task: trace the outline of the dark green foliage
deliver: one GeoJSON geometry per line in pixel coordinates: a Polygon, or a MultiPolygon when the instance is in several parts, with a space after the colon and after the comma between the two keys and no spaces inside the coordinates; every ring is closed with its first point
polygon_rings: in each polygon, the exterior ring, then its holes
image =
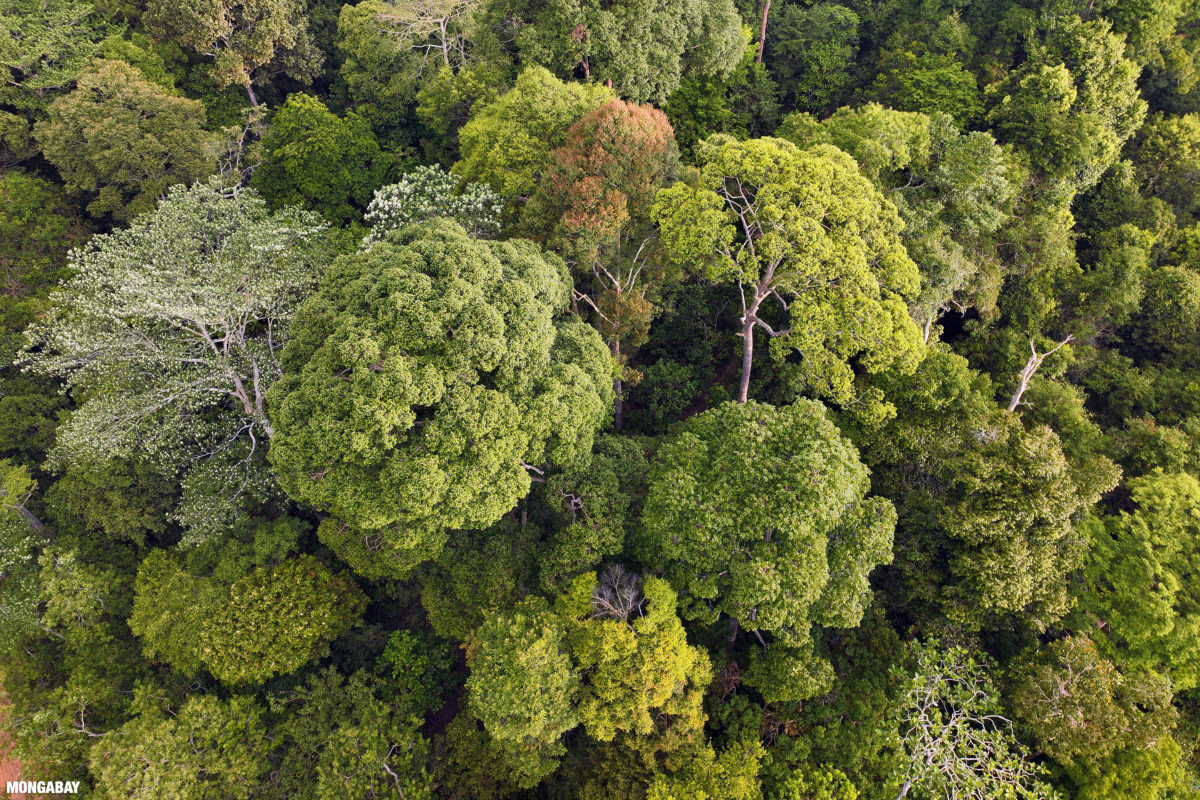
{"type": "Polygon", "coordinates": [[[396,160],[393,155],[381,149],[365,119],[351,111],[343,119],[329,111],[321,101],[307,94],[293,94],[276,113],[262,142],[264,163],[254,172],[252,183],[272,206],[298,205],[320,213],[332,222],[344,225],[360,220],[373,191],[391,179],[396,160]]]}
{"type": "Polygon", "coordinates": [[[522,63],[542,65],[565,77],[581,70],[586,78],[613,86],[619,94],[633,102],[661,102],[676,89],[683,74],[725,77],[740,60],[743,42],[738,19],[731,0],[671,0],[656,4],[626,0],[606,5],[577,0],[550,5],[522,0],[493,0],[485,4],[486,23],[500,42],[517,50],[522,63]],[[505,28],[517,28],[516,36],[506,35],[505,28]]]}
{"type": "Polygon", "coordinates": [[[140,545],[145,543],[147,535],[162,535],[167,529],[167,515],[171,509],[170,494],[177,488],[174,482],[164,478],[154,465],[145,462],[114,459],[107,462],[71,465],[47,493],[46,503],[57,525],[62,529],[81,533],[85,531],[100,533],[106,538],[130,540],[140,545]]]}
{"type": "Polygon", "coordinates": [[[834,3],[822,2],[806,8],[798,4],[784,5],[773,20],[768,43],[770,72],[782,89],[785,101],[793,109],[816,112],[835,105],[844,95],[848,87],[859,38],[859,17],[849,8],[834,3]]]}
{"type": "Polygon", "coordinates": [[[201,102],[177,96],[145,78],[138,69],[122,62],[99,59],[78,75],[78,87],[47,106],[47,119],[34,125],[34,135],[46,158],[58,169],[68,189],[93,197],[86,208],[95,218],[107,215],[124,222],[140,213],[153,210],[157,200],[171,185],[192,182],[213,172],[217,155],[214,137],[205,130],[206,112],[201,102]]]}
{"type": "Polygon", "coordinates": [[[387,646],[377,663],[377,671],[386,683],[386,692],[398,699],[397,705],[404,705],[416,712],[436,711],[442,694],[455,683],[452,673],[453,657],[450,646],[446,642],[428,634],[402,630],[393,633],[388,640],[387,646]]]}
{"type": "Polygon", "coordinates": [[[275,750],[272,763],[277,763],[259,796],[271,798],[297,798],[329,800],[346,797],[379,798],[394,796],[424,800],[431,797],[429,779],[422,766],[428,745],[418,730],[418,720],[410,714],[411,707],[395,707],[384,699],[387,695],[379,683],[360,671],[347,679],[331,668],[310,676],[304,685],[268,696],[270,707],[282,717],[273,732],[275,750]]]}

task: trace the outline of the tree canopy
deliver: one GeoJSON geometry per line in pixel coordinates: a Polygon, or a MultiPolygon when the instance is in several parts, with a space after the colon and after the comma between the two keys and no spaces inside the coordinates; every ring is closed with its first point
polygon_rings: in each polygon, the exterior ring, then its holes
{"type": "Polygon", "coordinates": [[[611,405],[611,361],[596,332],[562,316],[569,302],[570,279],[561,260],[519,240],[496,243],[472,239],[454,222],[438,221],[402,228],[364,252],[336,260],[315,293],[299,311],[291,342],[284,354],[284,376],[268,394],[277,428],[269,455],[284,487],[295,499],[310,502],[335,514],[323,527],[325,539],[366,575],[402,574],[439,551],[449,528],[484,528],[510,510],[529,491],[530,473],[549,463],[569,465],[589,456],[592,438],[611,405]],[[379,488],[384,486],[387,503],[380,503],[379,488]]]}
{"type": "Polygon", "coordinates": [[[1200,597],[1195,566],[1200,516],[1200,0],[0,0],[0,742],[7,778],[78,782],[78,796],[209,800],[1200,800],[1200,597]]]}

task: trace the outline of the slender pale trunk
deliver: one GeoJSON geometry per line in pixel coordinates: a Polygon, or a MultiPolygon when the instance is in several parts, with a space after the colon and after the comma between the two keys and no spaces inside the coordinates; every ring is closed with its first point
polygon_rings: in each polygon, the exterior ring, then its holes
{"type": "Polygon", "coordinates": [[[1027,389],[1032,378],[1040,367],[1046,357],[1056,352],[1061,348],[1074,340],[1073,335],[1068,335],[1064,340],[1045,353],[1039,354],[1032,339],[1030,341],[1031,355],[1020,374],[1017,388],[1011,398],[1007,410],[1013,413],[1021,403],[1023,395],[1027,389]]]}
{"type": "Polygon", "coordinates": [[[757,53],[756,62],[761,63],[763,59],[765,44],[765,39],[769,12],[771,5],[771,0],[766,0],[762,13],[760,28],[760,36],[757,53]]]}
{"type": "Polygon", "coordinates": [[[744,341],[743,346],[742,362],[737,402],[745,404],[748,400],[748,392],[752,367],[754,343],[753,338],[755,323],[753,316],[747,314],[743,321],[741,335],[744,341]]]}
{"type": "Polygon", "coordinates": [[[614,396],[614,428],[619,433],[623,427],[623,389],[621,357],[620,343],[618,338],[612,342],[611,349],[612,355],[617,366],[617,372],[613,380],[614,396]]]}
{"type": "Polygon", "coordinates": [[[44,524],[31,512],[22,504],[15,507],[18,512],[25,520],[32,530],[36,533],[41,533],[44,529],[44,524]]]}
{"type": "Polygon", "coordinates": [[[252,105],[255,109],[259,108],[259,103],[250,81],[246,81],[245,90],[252,105]]]}
{"type": "MultiPolygon", "coordinates": [[[[763,301],[770,293],[770,276],[774,274],[772,269],[765,280],[754,284],[754,295],[749,307],[744,307],[741,323],[742,324],[741,335],[743,339],[743,352],[741,372],[737,402],[744,403],[748,401],[748,392],[752,367],[754,344],[753,336],[755,328],[759,321],[758,311],[763,301]]],[[[743,294],[743,305],[745,299],[743,294]]]]}

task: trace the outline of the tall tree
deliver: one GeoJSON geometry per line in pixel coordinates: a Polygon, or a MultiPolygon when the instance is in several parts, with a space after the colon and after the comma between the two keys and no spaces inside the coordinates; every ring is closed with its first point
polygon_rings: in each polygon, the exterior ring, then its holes
{"type": "Polygon", "coordinates": [[[1017,715],[1031,731],[1041,749],[1061,764],[1071,766],[1077,761],[1101,764],[1117,749],[1147,749],[1162,737],[1169,737],[1178,715],[1171,702],[1173,691],[1169,679],[1155,673],[1137,672],[1125,674],[1100,654],[1095,644],[1086,635],[1075,635],[1049,644],[1043,651],[1028,654],[1012,671],[1014,685],[1011,691],[1012,704],[1017,715]]]}
{"type": "Polygon", "coordinates": [[[17,646],[20,636],[40,626],[41,587],[38,580],[37,556],[46,542],[43,533],[44,525],[26,506],[36,488],[36,482],[30,477],[28,469],[0,459],[0,568],[5,576],[0,586],[0,650],[8,651],[17,646]]]}
{"type": "Polygon", "coordinates": [[[990,380],[969,368],[967,361],[941,344],[932,348],[913,376],[886,374],[874,384],[905,413],[886,426],[859,428],[854,437],[872,469],[876,489],[897,504],[896,563],[904,579],[904,591],[918,618],[932,622],[942,616],[962,628],[1008,627],[1016,623],[1041,631],[1069,611],[1068,580],[1084,553],[1076,518],[1118,482],[1120,471],[1102,455],[1068,457],[1060,437],[1043,424],[1026,428],[1018,418],[997,406],[990,380]]]}
{"type": "Polygon", "coordinates": [[[396,231],[364,252],[338,259],[299,314],[294,337],[285,353],[286,375],[268,396],[278,425],[269,457],[289,495],[335,514],[322,527],[322,536],[359,571],[369,575],[401,575],[439,552],[450,528],[484,528],[512,509],[547,463],[586,462],[593,436],[611,406],[611,359],[598,335],[579,321],[564,317],[572,285],[563,262],[526,241],[491,242],[472,239],[452,221],[437,220],[396,231]]]}
{"type": "Polygon", "coordinates": [[[820,692],[829,679],[830,666],[813,652],[815,626],[853,627],[859,622],[867,601],[867,576],[876,565],[890,561],[895,512],[888,500],[864,497],[869,487],[868,475],[853,446],[841,437],[820,403],[799,399],[794,405],[777,409],[760,403],[727,403],[689,419],[659,452],[652,468],[641,536],[636,546],[641,558],[664,573],[679,590],[685,617],[709,624],[728,616],[735,637],[739,629],[773,635],[776,641],[746,677],[768,698],[800,699],[820,692]]]}
{"type": "Polygon", "coordinates": [[[834,104],[842,98],[850,84],[855,55],[859,47],[860,21],[858,15],[844,5],[821,1],[808,8],[793,4],[784,5],[776,15],[766,47],[768,55],[766,61],[771,74],[776,77],[788,107],[816,113],[834,104]]]}
{"type": "Polygon", "coordinates": [[[110,30],[93,4],[79,0],[4,0],[0,5],[0,66],[8,73],[0,86],[0,104],[26,112],[40,110],[57,94],[67,90],[78,75],[100,51],[102,41],[110,30]]]}
{"type": "MultiPolygon", "coordinates": [[[[525,229],[547,229],[549,241],[561,248],[580,281],[574,299],[588,306],[617,363],[622,367],[631,350],[646,341],[653,311],[652,294],[664,276],[655,261],[655,235],[649,219],[655,192],[675,171],[677,155],[672,128],[662,112],[646,106],[638,106],[614,99],[578,120],[567,132],[564,144],[553,152],[545,180],[525,210],[525,229]]],[[[614,378],[615,426],[621,430],[623,417],[622,376],[614,378]]]]}
{"type": "Polygon", "coordinates": [[[371,227],[362,245],[367,247],[386,238],[388,233],[409,224],[439,217],[450,219],[458,223],[472,236],[479,238],[497,238],[502,230],[500,224],[503,201],[488,185],[468,183],[460,187],[459,182],[438,165],[420,167],[404,175],[399,181],[376,190],[365,215],[365,220],[371,227]]]}
{"type": "MultiPolygon", "coordinates": [[[[660,192],[654,210],[667,251],[683,265],[701,264],[710,279],[737,284],[741,307],[742,369],[737,398],[742,403],[748,398],[756,332],[761,329],[770,339],[781,370],[795,388],[844,405],[855,401],[853,359],[868,373],[891,367],[911,371],[921,359],[921,336],[906,307],[919,291],[918,273],[900,241],[901,222],[894,207],[858,172],[855,162],[841,150],[823,145],[805,151],[782,139],[766,138],[739,143],[723,135],[708,139],[699,153],[703,166],[698,184],[680,183],[660,192]],[[775,329],[765,306],[776,301],[788,314],[788,328],[775,329]],[[793,352],[801,357],[798,366],[784,363],[793,352]]],[[[866,413],[883,413],[868,399],[866,413]]]]}
{"type": "Polygon", "coordinates": [[[94,217],[108,216],[124,222],[139,214],[152,211],[160,197],[174,184],[187,184],[212,173],[216,167],[216,139],[204,128],[206,114],[202,102],[173,95],[145,78],[139,70],[120,61],[98,60],[79,75],[77,88],[48,105],[47,119],[34,125],[34,134],[47,159],[57,168],[69,190],[95,195],[87,208],[94,217]]]}
{"type": "Polygon", "coordinates": [[[285,716],[272,731],[280,760],[267,786],[260,789],[259,797],[328,800],[349,796],[367,798],[400,797],[406,800],[430,800],[433,794],[424,766],[429,749],[418,728],[419,719],[410,715],[408,707],[387,702],[377,679],[365,669],[345,678],[336,668],[329,667],[308,677],[307,682],[267,696],[272,710],[285,716]]]}
{"type": "Polygon", "coordinates": [[[1133,510],[1110,516],[1089,518],[1085,528],[1092,544],[1084,569],[1086,588],[1080,598],[1080,608],[1098,629],[1097,643],[1106,656],[1140,670],[1165,670],[1179,691],[1200,686],[1200,648],[1197,637],[1200,626],[1197,597],[1188,577],[1198,557],[1197,513],[1200,508],[1200,482],[1190,474],[1157,474],[1127,481],[1134,505],[1133,510]]]}
{"type": "MultiPolygon", "coordinates": [[[[238,464],[251,458],[256,445],[274,431],[265,406],[265,391],[280,374],[279,358],[298,299],[313,284],[324,257],[321,222],[315,215],[290,209],[271,215],[253,190],[224,190],[214,183],[173,187],[157,210],[136,218],[130,228],[99,236],[71,255],[75,275],[52,295],[53,312],[29,328],[22,360],[30,370],[62,379],[85,400],[58,434],[58,461],[101,460],[113,457],[150,455],[166,470],[191,469],[214,456],[236,455],[238,464]]],[[[233,497],[265,478],[225,464],[228,491],[233,497]]],[[[206,509],[220,518],[220,506],[206,509]]]]}
{"type": "Polygon", "coordinates": [[[365,597],[347,574],[336,575],[310,556],[298,556],[266,569],[256,570],[230,585],[228,599],[219,606],[205,622],[196,641],[202,660],[215,677],[229,685],[240,686],[258,684],[276,675],[292,672],[312,659],[328,653],[329,643],[346,632],[357,621],[365,606],[365,597]]]}
{"type": "Polygon", "coordinates": [[[557,601],[554,609],[565,619],[568,650],[582,677],[577,710],[580,722],[593,740],[610,741],[620,736],[630,749],[647,753],[663,750],[672,751],[699,743],[706,718],[701,703],[712,674],[708,656],[702,649],[688,645],[685,631],[676,614],[676,594],[665,580],[653,577],[645,578],[614,564],[599,574],[592,572],[579,576],[557,601]]]}
{"type": "Polygon", "coordinates": [[[47,298],[54,286],[69,274],[66,255],[71,247],[80,243],[88,233],[79,215],[67,201],[62,191],[47,181],[15,168],[0,174],[0,358],[6,366],[0,370],[0,443],[0,456],[16,458],[21,463],[36,464],[53,443],[53,434],[64,399],[45,378],[23,373],[12,364],[24,342],[24,329],[48,309],[47,298]]]}
{"type": "Polygon", "coordinates": [[[1104,20],[1083,21],[1073,14],[1049,10],[1037,35],[1029,41],[1029,58],[1003,81],[988,88],[991,104],[987,119],[999,139],[1021,146],[1032,169],[1046,179],[1041,191],[1051,198],[1059,190],[1067,198],[1094,185],[1117,158],[1123,144],[1137,131],[1148,110],[1137,89],[1138,65],[1125,57],[1125,43],[1104,20]]]}
{"type": "Polygon", "coordinates": [[[505,614],[488,618],[467,643],[467,662],[471,673],[466,685],[470,712],[480,720],[524,788],[532,788],[557,767],[559,758],[566,750],[559,738],[579,723],[575,703],[579,687],[579,676],[568,655],[564,627],[542,599],[533,599],[505,614]]]}
{"type": "Polygon", "coordinates": [[[663,102],[678,86],[684,73],[726,77],[740,61],[744,46],[740,19],[732,0],[669,0],[659,3],[631,0],[604,4],[581,0],[548,5],[521,0],[492,0],[483,6],[483,23],[501,42],[515,46],[521,62],[541,65],[566,78],[580,71],[585,80],[609,84],[622,96],[634,102],[663,102]]]}
{"type": "Polygon", "coordinates": [[[921,292],[912,303],[911,313],[921,325],[927,343],[934,323],[944,311],[976,308],[983,317],[994,317],[1002,274],[992,234],[1008,219],[1014,191],[1005,155],[990,134],[983,132],[962,133],[948,115],[893,111],[872,102],[858,109],[842,108],[817,125],[811,117],[790,115],[779,134],[804,147],[825,141],[853,155],[863,173],[894,203],[904,224],[900,240],[921,271],[921,292]]]}
{"type": "Polygon", "coordinates": [[[256,788],[264,771],[268,747],[262,709],[252,697],[236,696],[225,702],[212,695],[195,695],[173,714],[156,706],[144,692],[141,699],[142,712],[110,735],[98,740],[91,753],[91,768],[96,777],[95,794],[99,798],[147,800],[169,796],[183,800],[197,800],[217,796],[241,800],[256,796],[256,788]]]}
{"type": "MultiPolygon", "coordinates": [[[[492,102],[474,108],[470,120],[459,132],[461,159],[453,167],[453,174],[465,180],[489,185],[506,200],[524,202],[533,196],[549,164],[551,150],[562,144],[568,129],[583,115],[600,107],[613,93],[604,87],[561,82],[542,67],[528,67],[519,75],[513,88],[492,102]]],[[[509,210],[510,219],[516,216],[520,206],[513,205],[509,210]]]]}
{"type": "Polygon", "coordinates": [[[413,105],[420,89],[442,82],[443,75],[451,84],[457,74],[469,75],[473,71],[468,65],[469,39],[475,12],[479,4],[476,0],[411,0],[404,2],[389,0],[364,0],[356,4],[342,5],[337,24],[336,52],[340,62],[339,76],[356,111],[371,122],[380,138],[389,142],[413,140],[416,121],[413,116],[413,105]]]}
{"type": "Polygon", "coordinates": [[[295,205],[319,212],[333,223],[344,225],[360,220],[372,192],[391,177],[396,160],[394,155],[382,149],[364,119],[354,112],[338,118],[317,97],[295,92],[275,114],[262,140],[263,162],[253,173],[251,183],[273,206],[295,205]]]}

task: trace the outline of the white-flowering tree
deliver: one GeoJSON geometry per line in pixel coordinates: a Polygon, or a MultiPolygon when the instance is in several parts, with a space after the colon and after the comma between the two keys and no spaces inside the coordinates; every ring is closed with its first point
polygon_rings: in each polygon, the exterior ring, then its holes
{"type": "MultiPolygon", "coordinates": [[[[191,187],[173,186],[156,211],[139,216],[128,229],[97,237],[70,255],[75,275],[52,294],[53,313],[29,328],[20,360],[25,369],[61,379],[81,404],[59,433],[54,460],[58,463],[78,458],[147,457],[186,471],[216,455],[228,465],[247,463],[273,430],[264,405],[265,391],[281,373],[278,360],[295,306],[314,283],[326,252],[320,217],[292,208],[272,214],[252,190],[223,188],[214,182],[191,187]]],[[[250,478],[244,468],[225,478],[240,487],[250,478]]]]}
{"type": "Polygon", "coordinates": [[[472,237],[487,239],[498,237],[501,229],[500,217],[503,203],[502,198],[487,185],[467,182],[460,187],[460,182],[440,167],[434,165],[420,167],[402,177],[401,181],[377,189],[364,217],[371,228],[363,243],[363,248],[368,249],[388,233],[411,223],[438,217],[444,217],[457,221],[472,237]]]}
{"type": "Polygon", "coordinates": [[[1023,747],[1016,739],[1010,722],[1002,714],[998,691],[987,675],[985,667],[963,648],[953,647],[941,650],[932,645],[916,647],[915,670],[910,679],[902,714],[902,739],[907,758],[907,768],[897,800],[910,796],[970,800],[1052,800],[1058,796],[1040,778],[1041,769],[1028,759],[1023,747]]]}

